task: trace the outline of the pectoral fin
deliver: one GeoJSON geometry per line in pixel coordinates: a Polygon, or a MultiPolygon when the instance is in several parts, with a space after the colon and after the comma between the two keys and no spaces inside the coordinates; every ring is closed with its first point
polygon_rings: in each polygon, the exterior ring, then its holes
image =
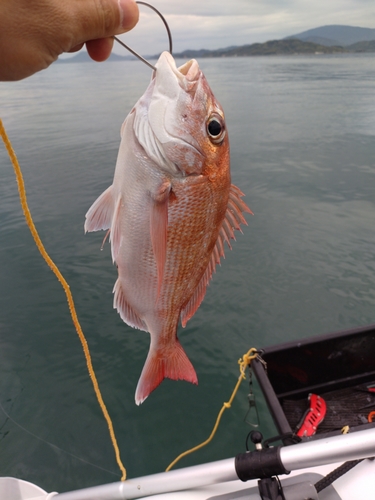
{"type": "Polygon", "coordinates": [[[158,281],[157,296],[159,296],[163,279],[166,258],[167,240],[168,212],[168,203],[171,186],[170,182],[166,181],[152,197],[150,223],[150,231],[152,246],[157,268],[157,279],[158,281]]]}
{"type": "Polygon", "coordinates": [[[122,201],[121,195],[119,195],[114,208],[110,232],[111,249],[112,257],[113,262],[116,262],[120,250],[122,234],[121,233],[120,212],[122,201]]]}

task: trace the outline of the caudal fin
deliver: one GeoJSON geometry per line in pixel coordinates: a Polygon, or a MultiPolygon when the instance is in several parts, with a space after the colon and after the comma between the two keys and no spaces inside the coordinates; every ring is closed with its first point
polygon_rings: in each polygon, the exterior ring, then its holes
{"type": "Polygon", "coordinates": [[[194,384],[198,383],[196,372],[177,338],[176,341],[170,349],[159,350],[151,348],[149,352],[136,389],[135,398],[136,405],[140,405],[158,385],[162,382],[165,377],[174,380],[185,380],[194,384]]]}

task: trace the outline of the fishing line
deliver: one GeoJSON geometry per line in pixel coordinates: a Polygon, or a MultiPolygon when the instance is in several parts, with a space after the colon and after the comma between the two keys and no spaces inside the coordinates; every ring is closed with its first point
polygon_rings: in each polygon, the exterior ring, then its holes
{"type": "Polygon", "coordinates": [[[222,407],[217,417],[215,424],[211,433],[209,437],[205,441],[198,445],[182,453],[166,468],[166,472],[170,471],[179,460],[188,455],[200,449],[209,444],[215,435],[220,423],[221,418],[225,410],[231,407],[231,405],[237,393],[241,383],[246,377],[245,373],[246,367],[250,365],[251,361],[258,357],[258,352],[256,348],[251,348],[247,353],[242,356],[238,361],[240,372],[237,382],[230,398],[228,402],[224,402],[222,407]]]}
{"type": "Polygon", "coordinates": [[[86,464],[106,472],[116,476],[118,476],[118,474],[114,472],[92,463],[80,457],[79,457],[72,453],[65,450],[54,444],[35,434],[29,430],[24,427],[12,418],[7,412],[0,401],[0,408],[8,419],[14,424],[21,429],[30,435],[42,442],[80,461],[86,464]]]}
{"type": "Polygon", "coordinates": [[[27,202],[26,191],[20,166],[14,150],[0,118],[0,135],[3,141],[15,172],[18,188],[21,206],[28,226],[37,247],[42,256],[62,286],[64,290],[73,322],[84,352],[88,371],[90,376],[97,399],[107,424],[115,454],[117,463],[122,473],[121,481],[126,480],[126,470],[121,460],[120,453],[114,431],[113,425],[101,394],[97,379],[93,367],[91,357],[88,345],[79,322],[70,288],[68,284],[56,265],[51,258],[44,247],[33,221],[27,202]]]}

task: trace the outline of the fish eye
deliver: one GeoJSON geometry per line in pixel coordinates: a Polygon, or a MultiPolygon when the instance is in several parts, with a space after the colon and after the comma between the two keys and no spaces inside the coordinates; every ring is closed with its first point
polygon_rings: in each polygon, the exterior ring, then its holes
{"type": "Polygon", "coordinates": [[[220,135],[222,129],[221,124],[216,120],[214,119],[210,121],[208,125],[208,131],[211,136],[216,137],[219,135],[220,135]]]}
{"type": "Polygon", "coordinates": [[[221,116],[217,114],[212,114],[209,119],[206,126],[208,135],[211,142],[215,144],[219,144],[223,141],[225,134],[225,127],[224,122],[221,116]]]}

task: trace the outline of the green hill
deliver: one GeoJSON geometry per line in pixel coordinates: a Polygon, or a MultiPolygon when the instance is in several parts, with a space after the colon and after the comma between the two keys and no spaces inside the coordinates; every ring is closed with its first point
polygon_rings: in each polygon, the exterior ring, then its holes
{"type": "Polygon", "coordinates": [[[371,40],[373,41],[364,41],[353,44],[345,48],[349,51],[357,53],[364,52],[375,52],[375,40],[371,40]]]}
{"type": "Polygon", "coordinates": [[[329,47],[314,43],[301,41],[296,39],[290,39],[288,40],[275,40],[262,43],[257,43],[247,46],[240,47],[227,52],[227,55],[238,56],[265,55],[281,55],[304,54],[308,54],[323,53],[328,54],[345,52],[345,48],[334,46],[329,47]]]}
{"type": "Polygon", "coordinates": [[[177,58],[193,58],[216,57],[239,57],[263,55],[282,55],[305,54],[324,54],[341,53],[348,52],[343,47],[335,46],[328,47],[323,45],[309,42],[305,42],[297,39],[286,39],[284,40],[275,40],[262,43],[254,43],[254,44],[215,50],[189,50],[173,55],[177,58]]]}

